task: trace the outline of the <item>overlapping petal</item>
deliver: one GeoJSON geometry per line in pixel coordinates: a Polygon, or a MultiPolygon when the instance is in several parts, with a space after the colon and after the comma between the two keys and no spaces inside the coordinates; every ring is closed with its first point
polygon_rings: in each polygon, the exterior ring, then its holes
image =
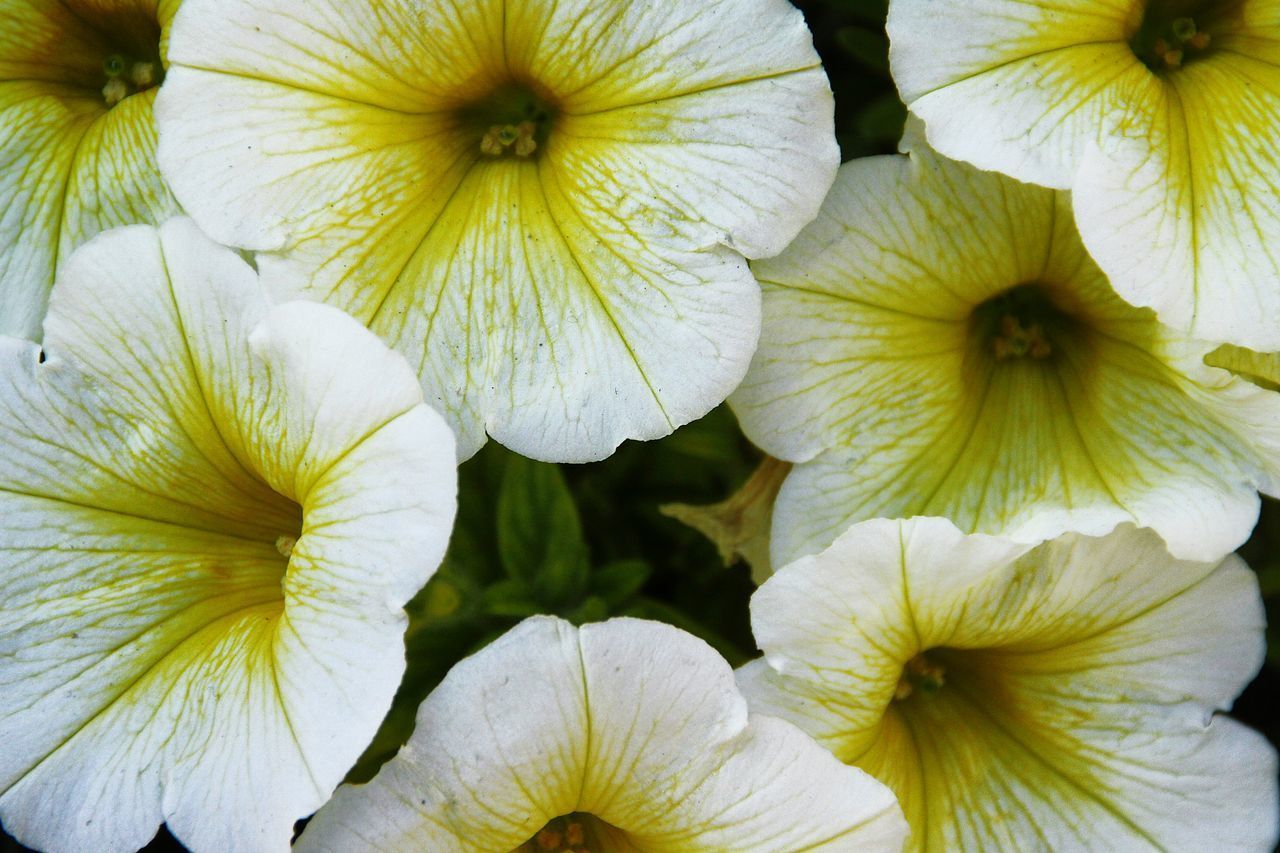
{"type": "Polygon", "coordinates": [[[741,669],[738,678],[753,709],[793,720],[843,760],[869,771],[896,791],[907,815],[915,849],[1270,849],[1276,840],[1276,754],[1262,736],[1215,713],[1226,708],[1262,662],[1264,618],[1254,575],[1235,556],[1214,564],[1173,561],[1156,535],[1124,526],[1101,540],[1072,535],[1034,549],[998,538],[963,534],[942,518],[905,521],[874,520],[855,525],[827,551],[784,567],[760,588],[752,602],[753,628],[767,658],[741,669]]]}
{"type": "Polygon", "coordinates": [[[1244,542],[1257,517],[1257,488],[1275,494],[1280,460],[1280,396],[1203,364],[1213,346],[1188,339],[1117,297],[1078,239],[1066,195],[972,169],[921,149],[906,157],[873,158],[845,165],[821,216],[781,255],[753,266],[765,289],[764,333],[749,375],[731,400],[747,434],[770,454],[798,463],[778,494],[771,545],[776,566],[826,546],[853,521],[877,517],[946,516],[968,532],[1001,533],[1032,543],[1072,530],[1100,535],[1125,520],[1156,529],[1180,558],[1213,559],[1244,542]],[[998,319],[1001,299],[1032,289],[1049,330],[1048,351],[1014,357],[997,349],[1005,333],[990,324],[1023,316],[1016,304],[998,319]]]}
{"type": "Polygon", "coordinates": [[[1162,320],[1194,336],[1269,350],[1280,349],[1280,326],[1271,321],[1280,311],[1280,260],[1272,247],[1280,233],[1280,203],[1276,202],[1277,144],[1280,140],[1279,4],[1271,0],[1186,4],[1108,0],[1078,2],[999,0],[894,0],[888,21],[894,77],[910,109],[926,121],[930,143],[947,155],[1043,185],[1071,189],[1084,243],[1126,300],[1156,309],[1162,320]],[[1150,67],[1142,42],[1161,15],[1194,15],[1205,40],[1200,47],[1187,45],[1167,67],[1150,67]]]}
{"type": "Polygon", "coordinates": [[[194,850],[286,849],[294,823],[324,802],[373,734],[404,672],[402,605],[425,583],[443,554],[454,510],[454,447],[446,426],[422,401],[420,388],[404,362],[351,319],[328,307],[302,303],[272,307],[252,270],[231,251],[214,246],[187,221],[177,219],[158,230],[138,226],[102,235],[71,258],[54,293],[44,348],[5,338],[0,427],[0,569],[6,578],[0,624],[0,819],[24,843],[46,849],[128,850],[143,846],[163,821],[194,850]]]}
{"type": "Polygon", "coordinates": [[[490,435],[526,455],[582,461],[606,456],[625,438],[656,438],[710,410],[740,381],[759,330],[758,290],[743,258],[775,254],[814,216],[838,161],[831,129],[831,96],[800,14],[783,0],[742,3],[481,3],[284,4],[278,0],[187,3],[175,27],[172,70],[159,103],[162,166],[179,196],[210,234],[260,252],[263,275],[275,289],[337,304],[371,326],[416,366],[428,397],[446,411],[467,457],[490,435]],[[549,117],[535,154],[486,154],[474,114],[502,105],[513,93],[545,103],[549,117]]]}
{"type": "Polygon", "coordinates": [[[156,224],[179,211],[155,164],[156,132],[152,110],[156,89],[142,90],[112,106],[104,100],[104,60],[121,50],[149,51],[159,56],[179,0],[68,0],[64,2],[13,0],[0,9],[0,190],[7,200],[0,217],[0,333],[39,341],[48,298],[58,267],[73,250],[104,229],[139,223],[156,224]],[[152,37],[156,44],[141,44],[152,37]]]}
{"type": "Polygon", "coordinates": [[[545,826],[568,815],[590,839],[592,849],[645,851],[846,849],[899,850],[906,830],[889,793],[860,773],[851,773],[786,722],[748,715],[726,663],[701,641],[663,624],[621,618],[576,629],[561,620],[538,616],[521,624],[478,654],[460,663],[422,705],[413,738],[368,786],[344,787],[316,816],[298,843],[299,850],[483,850],[546,849],[545,826]]]}

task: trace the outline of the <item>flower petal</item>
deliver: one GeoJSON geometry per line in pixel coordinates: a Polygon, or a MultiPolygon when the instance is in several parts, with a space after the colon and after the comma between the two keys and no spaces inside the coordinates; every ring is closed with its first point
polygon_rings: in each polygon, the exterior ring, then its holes
{"type": "Polygon", "coordinates": [[[1190,64],[1162,87],[1134,100],[1128,132],[1105,140],[1083,157],[1074,192],[1076,214],[1086,246],[1111,277],[1118,293],[1133,303],[1154,308],[1164,322],[1187,331],[1190,336],[1266,350],[1280,349],[1280,330],[1272,319],[1280,313],[1280,211],[1277,148],[1280,144],[1280,79],[1273,61],[1223,47],[1202,62],[1190,64]]]}
{"type": "Polygon", "coordinates": [[[469,850],[510,850],[530,840],[552,819],[576,813],[588,815],[610,839],[607,849],[682,850],[846,848],[851,842],[872,849],[900,849],[905,830],[893,798],[863,775],[851,773],[786,722],[748,717],[727,665],[704,644],[670,626],[626,618],[576,629],[561,620],[535,616],[456,667],[422,705],[413,738],[368,786],[345,787],[317,814],[299,842],[299,850],[469,850]]]}
{"type": "Polygon", "coordinates": [[[141,847],[162,820],[193,849],[285,849],[295,821],[323,803],[373,734],[403,672],[403,607],[440,561],[452,519],[455,456],[447,428],[424,407],[413,374],[367,331],[333,309],[302,303],[271,308],[250,268],[230,251],[213,245],[185,220],[160,229],[131,228],[100,236],[71,258],[53,297],[44,359],[33,345],[6,340],[1,428],[7,461],[0,476],[0,552],[11,578],[0,621],[0,739],[13,747],[0,756],[0,816],[17,838],[40,847],[115,850],[141,847]]]}
{"type": "Polygon", "coordinates": [[[0,217],[0,334],[38,340],[53,280],[59,244],[64,200],[80,141],[95,118],[97,108],[82,101],[65,100],[47,92],[48,86],[33,82],[12,80],[0,82],[0,191],[7,200],[0,217]]]}
{"type": "Polygon", "coordinates": [[[758,291],[742,257],[776,253],[815,213],[837,163],[830,93],[800,12],[781,0],[639,7],[626,3],[388,3],[366,21],[328,0],[282,15],[280,0],[188,1],[175,27],[172,69],[158,103],[162,167],[196,219],[222,240],[259,251],[263,277],[276,292],[323,300],[350,311],[416,364],[428,398],[438,402],[458,432],[460,455],[470,456],[489,434],[525,455],[566,462],[606,457],[624,440],[657,438],[710,410],[740,381],[758,332],[758,291]],[[487,156],[469,114],[504,85],[526,86],[549,102],[549,130],[533,158],[487,156]],[[208,102],[225,102],[230,109],[202,110],[208,102]]]}
{"type": "Polygon", "coordinates": [[[1280,448],[1272,421],[1280,419],[1280,397],[1203,367],[1210,346],[1187,338],[1118,298],[1075,234],[1067,196],[1016,182],[919,151],[908,157],[873,158],[846,165],[821,215],[782,256],[753,264],[765,290],[765,326],[751,369],[731,400],[745,432],[768,453],[796,463],[776,502],[771,548],[775,566],[825,547],[852,522],[874,517],[947,516],[963,528],[1036,542],[1070,530],[1100,535],[1126,520],[1159,530],[1178,557],[1213,559],[1243,542],[1257,517],[1257,488],[1273,488],[1280,448]],[[994,357],[973,318],[995,298],[1026,283],[1046,290],[1069,322],[1046,359],[994,357]]]}
{"type": "Polygon", "coordinates": [[[917,849],[1159,847],[1261,849],[1275,840],[1275,753],[1259,735],[1212,714],[1228,705],[1261,664],[1263,616],[1254,575],[1236,558],[1208,564],[1171,561],[1159,536],[1125,526],[1101,540],[1071,535],[1033,550],[996,539],[962,535],[949,523],[934,519],[856,524],[827,551],[783,568],[753,598],[753,625],[768,662],[743,669],[738,680],[754,709],[790,718],[845,760],[867,770],[896,790],[915,832],[917,849]],[[924,652],[946,672],[932,694],[900,690],[913,660],[924,652]]]}
{"type": "Polygon", "coordinates": [[[908,107],[925,121],[930,144],[948,156],[1041,185],[1068,189],[1087,144],[1102,138],[1125,111],[1125,96],[1156,84],[1127,43],[1142,8],[1126,0],[1039,0],[1030,3],[1017,0],[935,3],[924,0],[895,0],[887,20],[893,76],[908,107]]]}

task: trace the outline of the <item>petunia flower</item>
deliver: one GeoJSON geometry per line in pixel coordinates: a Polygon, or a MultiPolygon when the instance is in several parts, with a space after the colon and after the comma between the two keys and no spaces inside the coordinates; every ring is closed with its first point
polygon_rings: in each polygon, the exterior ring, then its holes
{"type": "Polygon", "coordinates": [[[887,790],[860,771],[843,765],[790,724],[748,713],[728,664],[703,642],[666,624],[623,618],[577,628],[555,617],[532,617],[456,667],[420,707],[413,737],[367,786],[344,786],[311,822],[296,846],[297,851],[420,851],[474,853],[481,851],[778,851],[823,850],[900,851],[907,831],[900,810],[887,790]]]}
{"type": "Polygon", "coordinates": [[[137,226],[101,235],[70,258],[54,290],[43,350],[31,343],[0,337],[0,579],[0,821],[23,844],[46,850],[129,851],[145,845],[162,821],[192,851],[287,850],[294,823],[324,803],[376,731],[404,672],[404,603],[426,583],[442,556],[454,512],[455,449],[443,420],[426,406],[409,366],[358,323],[329,307],[305,302],[272,307],[252,270],[229,249],[216,247],[184,219],[159,228],[137,226]]]}
{"type": "Polygon", "coordinates": [[[759,290],[744,259],[776,254],[815,216],[838,163],[831,92],[801,14],[785,0],[567,0],[387,0],[188,0],[174,24],[169,75],[158,105],[161,168],[199,225],[222,242],[257,251],[264,279],[275,291],[326,301],[366,322],[417,368],[429,401],[447,414],[465,459],[490,436],[523,454],[546,460],[581,461],[605,458],[624,438],[655,439],[712,409],[741,381],[759,333],[759,290]]]}
{"type": "Polygon", "coordinates": [[[1155,308],[1163,321],[1193,336],[1268,350],[1280,350],[1280,159],[1280,1],[1261,0],[893,0],[888,17],[892,73],[909,108],[926,122],[929,141],[942,153],[1025,181],[1071,190],[1075,213],[1086,247],[1128,302],[1155,308]]]}
{"type": "Polygon", "coordinates": [[[56,270],[75,248],[103,230],[122,225],[160,222],[179,211],[156,166],[153,100],[165,73],[165,40],[180,0],[5,0],[0,6],[0,193],[5,198],[0,217],[0,333],[38,340],[56,270]]]}
{"type": "Polygon", "coordinates": [[[1262,663],[1264,615],[1255,576],[1235,555],[1210,564],[1172,560],[1157,535],[1125,525],[1103,539],[1069,535],[1035,548],[998,538],[964,534],[942,518],[874,520],[852,526],[830,549],[781,568],[752,599],[752,625],[765,656],[738,671],[751,710],[792,720],[843,760],[868,771],[895,791],[908,818],[914,850],[1270,850],[1277,839],[1276,756],[1265,737],[1215,712],[1226,708],[1262,663]]]}
{"type": "Polygon", "coordinates": [[[820,217],[781,256],[753,265],[764,289],[764,330],[749,376],[731,400],[747,435],[769,453],[796,464],[777,497],[771,543],[774,566],[825,548],[853,521],[878,517],[943,516],[969,532],[1003,534],[1031,544],[1070,531],[1101,535],[1125,520],[1159,531],[1178,558],[1215,560],[1246,540],[1259,512],[1258,490],[1280,494],[1280,396],[1203,362],[1215,345],[1189,339],[1118,297],[1078,240],[1067,195],[977,170],[922,149],[907,156],[872,157],[845,165],[820,217]]]}

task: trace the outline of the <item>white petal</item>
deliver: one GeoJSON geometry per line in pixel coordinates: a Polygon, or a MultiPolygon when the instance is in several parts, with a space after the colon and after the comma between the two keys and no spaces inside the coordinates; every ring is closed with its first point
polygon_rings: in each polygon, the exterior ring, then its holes
{"type": "Polygon", "coordinates": [[[389,3],[367,21],[331,1],[279,16],[279,0],[186,3],[174,31],[173,68],[158,102],[162,167],[194,216],[220,240],[259,250],[262,273],[274,291],[327,301],[354,313],[417,366],[428,399],[447,412],[464,458],[480,447],[486,432],[527,456],[564,461],[599,460],[625,440],[658,438],[715,407],[741,379],[758,333],[758,292],[742,257],[776,253],[815,213],[837,165],[830,93],[800,13],[779,0],[705,4],[521,4],[389,3]],[[557,115],[536,159],[487,158],[453,113],[509,79],[534,81],[556,103],[557,115]]]}
{"type": "Polygon", "coordinates": [[[895,789],[913,827],[917,849],[1114,848],[1264,849],[1275,840],[1275,753],[1261,737],[1227,720],[1214,719],[1256,672],[1262,660],[1263,615],[1254,575],[1234,557],[1217,564],[1172,561],[1157,535],[1125,526],[1101,540],[1070,536],[1032,550],[995,539],[960,536],[953,526],[934,519],[856,524],[827,551],[780,569],[753,598],[753,626],[768,661],[743,668],[738,680],[754,709],[791,719],[843,759],[867,770],[895,789]],[[899,691],[920,653],[946,670],[935,694],[899,691]]]}
{"type": "Polygon", "coordinates": [[[560,620],[535,616],[455,668],[423,704],[411,742],[366,786],[344,787],[313,820],[298,845],[300,850],[510,850],[532,839],[551,819],[574,813],[592,815],[613,841],[607,849],[699,850],[900,849],[905,830],[894,800],[870,779],[839,764],[789,724],[768,718],[748,718],[729,669],[707,645],[667,625],[622,618],[577,629],[560,620]]]}
{"type": "Polygon", "coordinates": [[[1117,297],[1076,236],[1066,195],[1014,182],[919,150],[906,157],[871,158],[846,165],[821,215],[782,256],[753,264],[765,291],[763,336],[747,377],[731,399],[746,434],[771,454],[796,463],[775,505],[771,550],[775,565],[823,549],[853,521],[876,517],[947,516],[965,530],[1009,535],[1031,544],[1072,530],[1100,536],[1124,520],[1155,528],[1181,558],[1213,559],[1244,542],[1257,517],[1257,488],[1272,488],[1279,457],[1274,427],[1257,427],[1280,417],[1280,397],[1205,370],[1201,359],[1212,346],[1189,339],[1117,297]],[[1002,292],[1026,283],[1039,284],[1073,325],[1061,331],[1047,359],[999,359],[975,333],[974,313],[1002,292]]]}
{"type": "Polygon", "coordinates": [[[403,605],[425,582],[442,556],[453,514],[453,444],[443,423],[425,407],[408,367],[355,322],[330,308],[302,303],[271,308],[249,266],[180,219],[159,230],[134,227],[99,236],[70,260],[53,297],[43,364],[35,347],[5,340],[3,445],[9,458],[0,475],[0,557],[13,576],[0,619],[0,739],[13,746],[0,755],[0,816],[18,839],[40,847],[115,850],[143,846],[163,820],[192,849],[286,849],[294,822],[323,803],[375,731],[403,674],[403,605]]]}

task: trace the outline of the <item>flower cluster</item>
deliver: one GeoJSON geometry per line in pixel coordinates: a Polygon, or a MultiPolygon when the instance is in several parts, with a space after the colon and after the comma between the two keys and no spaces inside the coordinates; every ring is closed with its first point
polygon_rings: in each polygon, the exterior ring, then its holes
{"type": "Polygon", "coordinates": [[[1251,535],[1263,495],[1280,490],[1280,14],[1277,0],[889,0],[889,67],[909,114],[896,152],[839,163],[832,90],[801,11],[779,0],[0,0],[0,568],[0,822],[20,843],[43,851],[134,851],[164,827],[191,851],[654,851],[1271,849],[1280,837],[1276,749],[1225,712],[1263,663],[1265,614],[1257,577],[1233,552],[1251,535]],[[661,507],[752,565],[751,633],[764,656],[732,668],[724,639],[669,602],[630,607],[649,577],[633,560],[595,569],[566,484],[554,467],[514,461],[484,508],[459,497],[459,471],[489,440],[547,464],[606,460],[626,441],[662,439],[726,402],[765,460],[739,493],[716,505],[661,507]],[[488,628],[433,681],[420,653],[423,614],[454,612],[468,582],[488,615],[522,620],[488,628]],[[503,581],[470,582],[488,552],[503,565],[503,581]],[[487,508],[498,514],[497,535],[468,527],[487,508]]]}

